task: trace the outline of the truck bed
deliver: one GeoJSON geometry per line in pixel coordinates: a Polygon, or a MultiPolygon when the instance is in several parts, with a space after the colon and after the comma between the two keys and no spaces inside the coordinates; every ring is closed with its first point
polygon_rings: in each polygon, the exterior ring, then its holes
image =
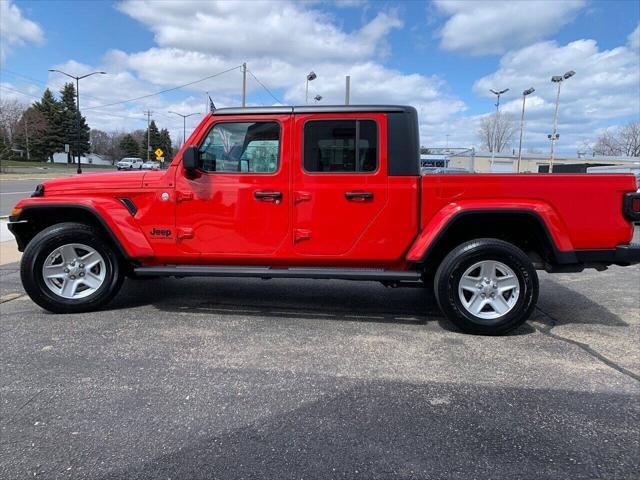
{"type": "Polygon", "coordinates": [[[623,193],[637,190],[636,178],[630,174],[486,174],[479,175],[428,175],[421,178],[422,193],[421,228],[435,232],[440,231],[453,214],[476,209],[491,210],[493,204],[496,209],[532,210],[544,220],[557,245],[560,250],[593,249],[607,249],[631,241],[633,234],[633,227],[623,215],[622,206],[623,193]]]}

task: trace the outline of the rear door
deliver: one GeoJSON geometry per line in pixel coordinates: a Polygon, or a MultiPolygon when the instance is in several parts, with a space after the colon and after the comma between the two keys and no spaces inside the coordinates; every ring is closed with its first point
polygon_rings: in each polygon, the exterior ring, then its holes
{"type": "Polygon", "coordinates": [[[294,252],[299,255],[346,256],[384,207],[387,201],[387,177],[386,150],[382,144],[382,139],[386,138],[386,118],[384,114],[336,114],[297,115],[295,119],[296,141],[293,165],[293,232],[294,252]]]}

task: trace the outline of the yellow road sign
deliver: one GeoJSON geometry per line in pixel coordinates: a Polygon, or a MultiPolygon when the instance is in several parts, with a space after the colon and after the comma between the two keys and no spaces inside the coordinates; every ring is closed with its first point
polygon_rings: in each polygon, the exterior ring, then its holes
{"type": "Polygon", "coordinates": [[[164,152],[159,148],[157,148],[154,152],[156,156],[157,157],[159,158],[163,156],[164,152]]]}

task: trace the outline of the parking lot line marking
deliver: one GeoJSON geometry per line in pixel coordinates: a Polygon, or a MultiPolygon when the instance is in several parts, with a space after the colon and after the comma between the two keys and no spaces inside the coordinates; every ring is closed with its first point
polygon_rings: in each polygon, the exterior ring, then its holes
{"type": "Polygon", "coordinates": [[[0,298],[0,304],[8,302],[25,296],[25,294],[19,293],[11,293],[3,295],[0,298]]]}

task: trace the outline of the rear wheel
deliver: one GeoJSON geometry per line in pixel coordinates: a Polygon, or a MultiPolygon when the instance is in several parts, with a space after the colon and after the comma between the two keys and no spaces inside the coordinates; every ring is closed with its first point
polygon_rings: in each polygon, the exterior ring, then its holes
{"type": "Polygon", "coordinates": [[[21,264],[21,277],[25,290],[34,302],[47,310],[57,313],[69,313],[95,310],[103,306],[114,297],[122,284],[123,273],[118,256],[110,244],[101,239],[96,231],[87,225],[74,223],[62,223],[51,226],[39,233],[26,247],[21,264]]]}
{"type": "Polygon", "coordinates": [[[467,333],[494,335],[504,334],[515,329],[527,320],[534,308],[538,297],[538,279],[534,266],[526,254],[512,244],[496,239],[479,239],[462,244],[449,253],[442,262],[436,273],[434,281],[434,290],[439,307],[443,312],[458,328],[467,333]]]}

